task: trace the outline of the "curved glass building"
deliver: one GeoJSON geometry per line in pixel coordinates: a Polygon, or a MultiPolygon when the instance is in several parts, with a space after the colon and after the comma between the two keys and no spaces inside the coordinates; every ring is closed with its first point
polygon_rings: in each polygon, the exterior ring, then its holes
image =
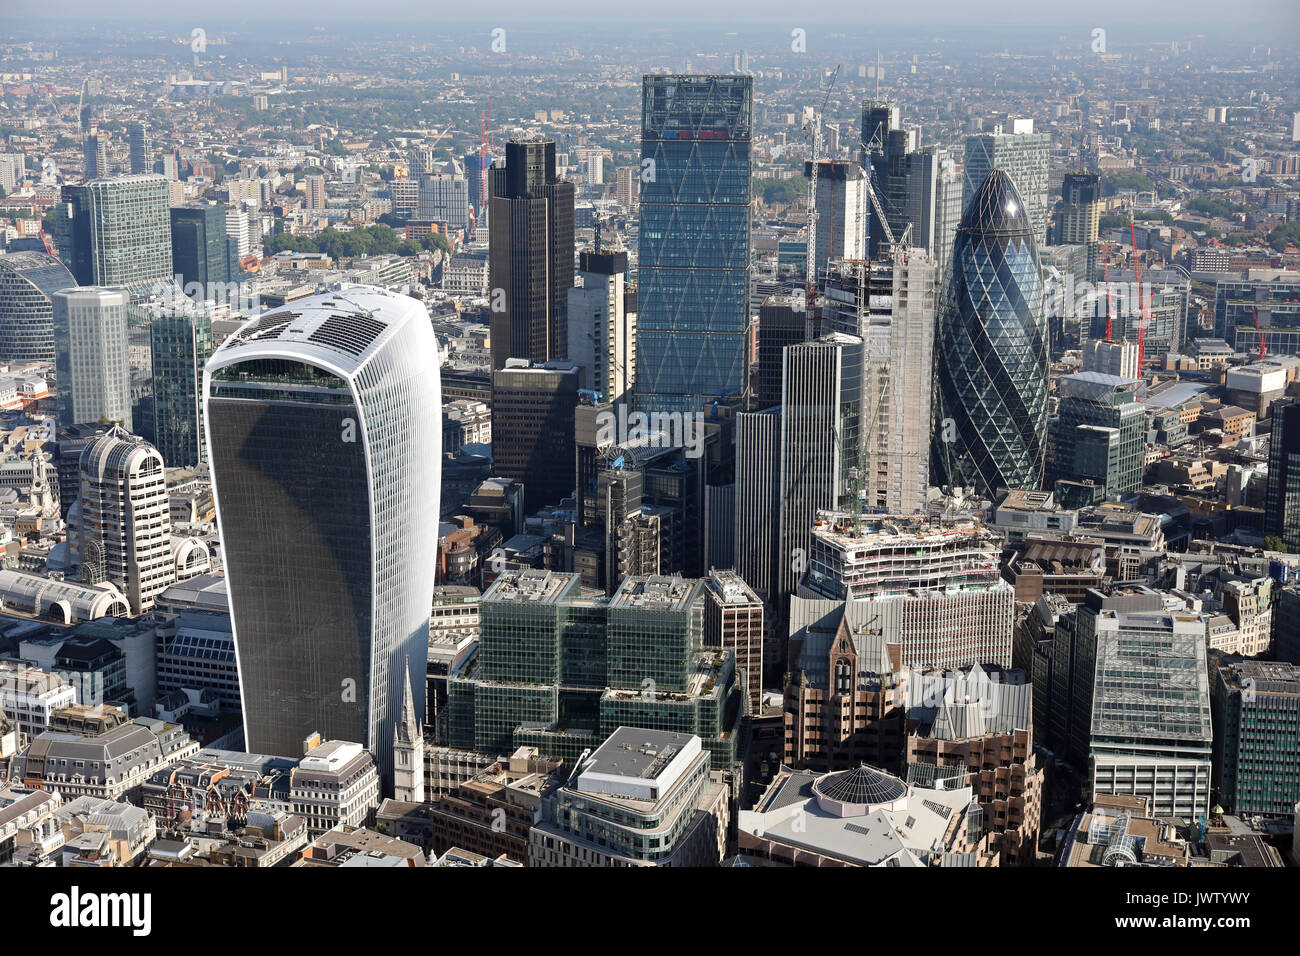
{"type": "Polygon", "coordinates": [[[204,370],[204,413],[240,679],[246,745],[250,751],[297,757],[310,733],[366,744],[385,776],[392,773],[391,743],[409,670],[417,722],[423,719],[428,627],[435,576],[440,475],[441,409],[437,346],[426,309],[415,299],[371,287],[350,286],[298,301],[249,321],[217,350],[204,370]]]}
{"type": "Polygon", "coordinates": [[[1038,488],[1043,478],[1046,434],[1048,350],[1040,264],[1031,222],[1010,176],[994,168],[974,194],[959,226],[939,313],[935,347],[932,459],[933,482],[937,485],[960,486],[990,496],[1002,488],[1038,488]]]}
{"type": "Polygon", "coordinates": [[[41,252],[26,251],[0,255],[0,363],[20,365],[36,362],[50,362],[55,360],[52,296],[55,292],[75,286],[76,282],[69,270],[55,257],[41,252]]]}

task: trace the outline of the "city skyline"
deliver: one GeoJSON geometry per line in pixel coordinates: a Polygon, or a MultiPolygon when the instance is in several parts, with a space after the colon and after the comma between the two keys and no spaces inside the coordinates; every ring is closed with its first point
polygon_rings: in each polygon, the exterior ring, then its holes
{"type": "MultiPolygon", "coordinates": [[[[145,936],[206,918],[180,868],[426,868],[630,869],[947,869],[1047,940],[1060,935],[1065,869],[1109,870],[1070,925],[1084,933],[1149,926],[1238,930],[1280,923],[1285,868],[1300,862],[1300,479],[1300,172],[1300,75],[1295,11],[1266,3],[1050,6],[1015,0],[986,9],[944,0],[912,8],[666,5],[591,13],[526,7],[226,3],[199,12],[58,0],[6,19],[0,62],[0,870],[32,869],[13,906],[59,926],[111,904],[145,936]],[[131,868],[117,904],[74,868],[131,868]],[[1174,895],[1184,870],[1198,871],[1197,895],[1174,895]]],[[[408,908],[401,892],[363,911],[381,933],[408,908]]],[[[248,925],[283,925],[266,905],[248,925]]]]}

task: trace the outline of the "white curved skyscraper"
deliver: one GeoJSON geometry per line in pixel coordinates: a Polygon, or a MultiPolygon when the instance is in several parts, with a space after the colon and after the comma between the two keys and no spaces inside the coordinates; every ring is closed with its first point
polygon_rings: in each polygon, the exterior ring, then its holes
{"type": "Polygon", "coordinates": [[[137,616],[152,610],[157,595],[175,581],[175,560],[171,548],[171,521],[163,457],[152,444],[116,426],[84,447],[79,460],[80,487],[77,505],[76,543],[82,565],[81,579],[94,584],[108,579],[119,586],[130,604],[132,614],[137,616]]]}
{"type": "Polygon", "coordinates": [[[441,406],[437,346],[426,309],[413,298],[366,286],[351,286],[301,300],[251,320],[225,342],[208,363],[204,375],[205,422],[238,659],[247,750],[296,757],[309,733],[366,744],[386,777],[392,774],[391,744],[409,669],[417,720],[423,719],[427,635],[436,560],[441,443],[441,406]]]}

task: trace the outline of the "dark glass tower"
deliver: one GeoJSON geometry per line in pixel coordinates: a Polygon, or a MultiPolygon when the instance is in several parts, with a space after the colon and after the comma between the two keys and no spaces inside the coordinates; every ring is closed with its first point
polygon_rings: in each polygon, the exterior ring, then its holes
{"type": "Polygon", "coordinates": [[[1292,402],[1274,406],[1272,432],[1270,442],[1264,530],[1265,535],[1280,537],[1290,551],[1300,550],[1300,403],[1292,402]]]}
{"type": "Polygon", "coordinates": [[[147,129],[142,122],[133,122],[127,125],[128,134],[130,173],[135,174],[152,173],[152,143],[147,129]]]}
{"type": "Polygon", "coordinates": [[[808,322],[802,307],[804,303],[795,297],[771,295],[760,306],[757,334],[758,362],[756,380],[753,384],[758,410],[780,405],[782,398],[782,375],[785,347],[805,341],[808,322]]]}
{"type": "Polygon", "coordinates": [[[503,368],[506,358],[518,358],[540,363],[567,355],[567,297],[574,280],[574,184],[557,179],[554,140],[508,141],[504,166],[489,169],[489,243],[490,257],[492,368],[503,368]]]}
{"type": "Polygon", "coordinates": [[[750,176],[752,76],[646,75],[643,83],[636,405],[647,410],[697,410],[702,398],[740,390],[744,386],[750,266],[750,176]]]}
{"type": "Polygon", "coordinates": [[[199,299],[210,297],[211,284],[230,282],[229,259],[227,247],[226,206],[203,204],[199,205],[170,208],[170,217],[172,228],[172,261],[175,274],[180,277],[182,285],[198,282],[205,292],[199,299]]]}
{"type": "Polygon", "coordinates": [[[206,458],[202,419],[202,377],[204,367],[212,352],[211,321],[205,306],[182,299],[155,316],[149,325],[153,377],[154,443],[168,467],[194,467],[206,458]]]}
{"type": "Polygon", "coordinates": [[[575,412],[579,399],[580,373],[577,364],[562,360],[531,366],[519,359],[493,372],[492,437],[494,474],[521,482],[524,486],[524,504],[530,513],[546,505],[556,505],[575,490],[575,412]]]}
{"type": "Polygon", "coordinates": [[[932,438],[932,474],[936,485],[960,486],[990,496],[1002,488],[1038,488],[1043,480],[1046,430],[1048,353],[1041,273],[1033,226],[1011,178],[1000,169],[992,170],[972,197],[958,229],[940,310],[935,347],[935,393],[932,438]]]}

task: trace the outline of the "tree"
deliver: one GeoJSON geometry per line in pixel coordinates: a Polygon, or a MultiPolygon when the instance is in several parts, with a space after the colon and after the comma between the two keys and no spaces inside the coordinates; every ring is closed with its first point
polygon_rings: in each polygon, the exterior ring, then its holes
{"type": "Polygon", "coordinates": [[[1278,252],[1283,252],[1289,244],[1300,246],[1300,223],[1293,222],[1277,226],[1268,233],[1267,240],[1272,249],[1278,252]]]}
{"type": "Polygon", "coordinates": [[[424,249],[431,251],[435,248],[441,250],[445,254],[450,254],[451,250],[450,243],[442,233],[432,232],[421,238],[421,243],[424,249]]]}
{"type": "Polygon", "coordinates": [[[1265,536],[1263,544],[1264,550],[1267,551],[1282,553],[1288,553],[1288,549],[1284,541],[1279,536],[1265,536]]]}
{"type": "Polygon", "coordinates": [[[764,202],[771,204],[776,203],[789,204],[805,195],[808,187],[808,181],[801,176],[784,179],[754,179],[753,189],[754,193],[762,196],[764,202]]]}
{"type": "Polygon", "coordinates": [[[1103,176],[1102,182],[1107,194],[1112,195],[1120,190],[1129,189],[1136,191],[1149,191],[1154,189],[1154,183],[1148,176],[1135,172],[1113,171],[1103,176]]]}

